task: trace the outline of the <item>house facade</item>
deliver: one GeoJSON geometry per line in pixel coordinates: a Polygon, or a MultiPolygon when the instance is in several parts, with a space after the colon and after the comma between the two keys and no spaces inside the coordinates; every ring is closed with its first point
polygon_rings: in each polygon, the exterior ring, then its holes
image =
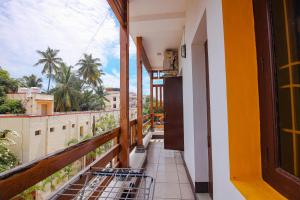
{"type": "MultiPolygon", "coordinates": [[[[105,89],[106,95],[107,96],[105,96],[108,101],[106,101],[106,110],[110,111],[111,110],[119,110],[120,108],[120,88],[107,88],[105,89]]],[[[130,98],[129,100],[130,108],[135,109],[137,105],[137,98],[136,93],[132,92],[130,92],[129,97],[130,98]]]]}

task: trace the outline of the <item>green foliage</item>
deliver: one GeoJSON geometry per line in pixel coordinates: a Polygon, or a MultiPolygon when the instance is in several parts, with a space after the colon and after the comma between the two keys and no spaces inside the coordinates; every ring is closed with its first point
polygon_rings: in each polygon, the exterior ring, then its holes
{"type": "Polygon", "coordinates": [[[79,60],[77,64],[75,64],[81,67],[77,70],[79,74],[88,85],[91,85],[95,87],[99,86],[102,83],[101,78],[101,77],[103,74],[102,70],[98,68],[102,65],[99,58],[94,58],[93,59],[92,54],[83,54],[84,58],[79,60]]]}
{"type": "Polygon", "coordinates": [[[79,139],[73,138],[67,142],[67,146],[71,146],[78,143],[80,141],[78,140],[79,139]]]}
{"type": "Polygon", "coordinates": [[[84,111],[93,110],[101,110],[103,106],[102,107],[101,102],[99,96],[92,91],[84,91],[81,95],[80,102],[79,104],[80,110],[84,111]]]}
{"type": "Polygon", "coordinates": [[[33,74],[29,76],[23,76],[22,79],[19,80],[20,86],[29,88],[34,87],[36,87],[41,88],[42,86],[42,79],[40,78],[38,78],[33,74]]]}
{"type": "MultiPolygon", "coordinates": [[[[150,114],[150,96],[146,96],[143,106],[143,114],[145,115],[150,114]]],[[[157,110],[154,108],[153,112],[154,110],[154,113],[162,113],[164,112],[163,109],[159,107],[157,110]]],[[[156,99],[153,99],[153,108],[154,106],[155,107],[156,103],[156,99]]],[[[160,101],[158,101],[158,105],[160,105],[160,101]]]]}
{"type": "Polygon", "coordinates": [[[55,74],[59,71],[59,67],[62,62],[62,58],[58,57],[59,50],[52,49],[49,47],[44,51],[40,51],[38,50],[37,52],[41,57],[35,65],[35,66],[39,65],[43,65],[43,68],[42,73],[47,75],[48,79],[48,87],[47,92],[49,92],[50,87],[51,79],[53,79],[55,74]]]}
{"type": "Polygon", "coordinates": [[[6,98],[0,106],[0,114],[4,114],[8,113],[13,114],[23,114],[27,111],[26,110],[23,106],[22,102],[19,100],[7,99],[6,98]]]}
{"type": "Polygon", "coordinates": [[[14,167],[18,164],[18,161],[15,155],[6,147],[2,145],[0,145],[0,172],[2,172],[10,169],[14,167]]]}
{"type": "Polygon", "coordinates": [[[35,191],[41,190],[41,186],[37,185],[35,185],[31,187],[26,190],[19,195],[19,197],[23,198],[21,199],[30,200],[34,200],[35,198],[33,194],[35,191]]]}
{"type": "Polygon", "coordinates": [[[104,87],[101,85],[94,88],[95,93],[98,97],[98,98],[100,109],[104,109],[106,104],[105,102],[108,102],[108,99],[106,97],[107,94],[104,91],[104,87]]]}
{"type": "Polygon", "coordinates": [[[5,96],[5,93],[12,93],[17,91],[18,85],[18,81],[14,79],[12,79],[7,71],[0,68],[0,96],[5,96]]]}
{"type": "Polygon", "coordinates": [[[0,130],[0,172],[2,172],[10,169],[14,167],[18,164],[18,161],[16,157],[8,148],[8,146],[15,144],[15,141],[11,138],[18,137],[19,137],[19,134],[17,132],[9,130],[0,130]]]}
{"type": "Polygon", "coordinates": [[[22,104],[20,100],[13,100],[7,99],[6,94],[6,93],[15,92],[17,91],[18,85],[18,81],[14,79],[11,78],[8,72],[0,68],[0,114],[4,114],[8,113],[15,114],[22,114],[26,111],[22,104]]]}
{"type": "Polygon", "coordinates": [[[107,114],[103,116],[98,120],[98,121],[96,125],[96,131],[97,129],[96,133],[98,134],[101,134],[108,131],[113,129],[117,127],[117,122],[113,114],[107,114]]]}
{"type": "MultiPolygon", "coordinates": [[[[82,59],[80,59],[76,65],[80,66],[77,72],[72,72],[72,67],[68,67],[61,58],[58,57],[59,50],[54,50],[49,47],[44,51],[36,51],[41,57],[35,65],[42,65],[43,67],[42,73],[48,77],[48,88],[47,90],[49,94],[49,91],[51,80],[55,80],[56,84],[55,88],[50,91],[54,94],[55,106],[55,111],[59,112],[76,111],[101,110],[105,108],[105,101],[108,101],[105,97],[104,89],[101,85],[102,81],[100,76],[105,75],[100,68],[102,65],[99,58],[93,58],[92,54],[84,54],[82,59]]],[[[25,77],[20,81],[22,86],[31,87],[41,87],[40,79],[32,75],[28,77],[25,77]]],[[[1,110],[6,111],[6,106],[1,110]]],[[[0,95],[1,93],[1,87],[0,89],[0,95]]]]}
{"type": "Polygon", "coordinates": [[[10,109],[6,104],[2,104],[1,106],[0,104],[0,114],[5,114],[10,113],[10,109]]]}
{"type": "Polygon", "coordinates": [[[64,112],[66,111],[79,110],[78,99],[80,96],[80,91],[76,90],[73,86],[72,80],[72,76],[76,75],[71,71],[71,67],[66,66],[66,64],[61,64],[60,70],[57,72],[56,79],[56,87],[51,91],[54,95],[55,105],[55,110],[59,112],[64,112]]]}

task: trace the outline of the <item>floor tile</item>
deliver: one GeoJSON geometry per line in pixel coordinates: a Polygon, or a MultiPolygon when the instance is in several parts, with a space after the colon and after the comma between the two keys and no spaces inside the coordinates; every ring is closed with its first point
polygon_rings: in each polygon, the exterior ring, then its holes
{"type": "Polygon", "coordinates": [[[158,167],[158,171],[176,171],[177,173],[177,168],[175,164],[165,163],[159,163],[158,167]]]}
{"type": "Polygon", "coordinates": [[[177,164],[183,164],[184,163],[182,159],[177,159],[175,158],[176,165],[177,164]]]}
{"type": "Polygon", "coordinates": [[[157,171],[158,165],[159,164],[149,163],[146,165],[146,171],[149,171],[147,170],[152,171],[157,171]]]}
{"type": "Polygon", "coordinates": [[[185,199],[189,200],[194,199],[194,195],[192,190],[190,184],[180,184],[181,198],[181,199],[185,199]]]}
{"type": "Polygon", "coordinates": [[[159,163],[173,164],[177,164],[175,162],[175,159],[171,157],[159,157],[159,163]]]}
{"type": "Polygon", "coordinates": [[[169,183],[156,183],[155,187],[154,196],[156,198],[171,198],[180,199],[181,197],[180,193],[180,189],[179,184],[169,183]]]}
{"type": "Polygon", "coordinates": [[[158,171],[157,174],[156,178],[156,182],[160,182],[173,183],[179,183],[179,181],[178,176],[176,171],[158,171]]]}
{"type": "MultiPolygon", "coordinates": [[[[194,199],[194,195],[190,186],[181,155],[179,151],[168,150],[164,149],[163,144],[163,140],[152,140],[149,145],[148,152],[146,170],[146,174],[154,178],[155,180],[155,184],[154,199],[157,200],[178,200],[190,200],[194,199]]],[[[199,199],[202,200],[208,200],[206,199],[199,199]]]]}
{"type": "Polygon", "coordinates": [[[188,183],[189,184],[190,183],[188,177],[186,173],[182,173],[178,172],[178,176],[180,184],[181,183],[188,183]]]}
{"type": "Polygon", "coordinates": [[[178,172],[182,173],[186,173],[186,170],[183,164],[178,164],[176,165],[177,167],[178,172]]]}

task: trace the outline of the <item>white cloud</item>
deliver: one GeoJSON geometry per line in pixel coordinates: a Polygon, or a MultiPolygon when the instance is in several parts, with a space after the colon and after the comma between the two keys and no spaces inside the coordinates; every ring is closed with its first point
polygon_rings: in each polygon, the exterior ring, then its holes
{"type": "Polygon", "coordinates": [[[11,72],[13,76],[20,76],[32,73],[40,75],[41,67],[32,67],[38,58],[35,50],[44,50],[48,46],[56,49],[60,49],[59,55],[69,64],[74,65],[82,55],[83,51],[87,49],[86,53],[93,53],[94,57],[99,57],[105,67],[109,61],[108,57],[113,54],[119,43],[119,31],[118,26],[115,22],[112,14],[109,10],[109,6],[105,0],[44,0],[14,0],[12,1],[5,1],[0,3],[0,65],[3,66],[11,72]],[[98,29],[98,34],[94,35],[98,29]],[[95,36],[91,43],[91,38],[95,36]],[[98,26],[103,23],[100,28],[98,26]],[[90,43],[89,48],[86,47],[90,43]]]}
{"type": "MultiPolygon", "coordinates": [[[[105,87],[109,87],[120,88],[120,74],[117,70],[113,69],[111,73],[107,73],[102,77],[103,83],[105,87]]],[[[135,92],[136,94],[137,90],[136,77],[131,75],[129,81],[129,88],[130,92],[135,92]]]]}

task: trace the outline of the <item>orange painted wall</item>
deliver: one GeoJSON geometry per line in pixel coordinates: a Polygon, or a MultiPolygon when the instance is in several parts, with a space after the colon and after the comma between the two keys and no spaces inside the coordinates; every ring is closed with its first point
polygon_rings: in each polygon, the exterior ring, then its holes
{"type": "Polygon", "coordinates": [[[246,199],[286,199],[262,180],[260,140],[260,125],[258,79],[255,34],[253,9],[252,4],[252,0],[222,0],[223,12],[225,51],[226,72],[228,113],[229,139],[230,163],[230,171],[231,179],[234,184],[240,191],[246,199]]]}
{"type": "Polygon", "coordinates": [[[260,176],[261,172],[260,141],[260,132],[258,86],[257,71],[256,52],[255,41],[254,22],[252,6],[252,0],[223,0],[224,33],[225,41],[226,70],[227,82],[229,136],[231,173],[232,179],[252,179],[260,176]]]}

